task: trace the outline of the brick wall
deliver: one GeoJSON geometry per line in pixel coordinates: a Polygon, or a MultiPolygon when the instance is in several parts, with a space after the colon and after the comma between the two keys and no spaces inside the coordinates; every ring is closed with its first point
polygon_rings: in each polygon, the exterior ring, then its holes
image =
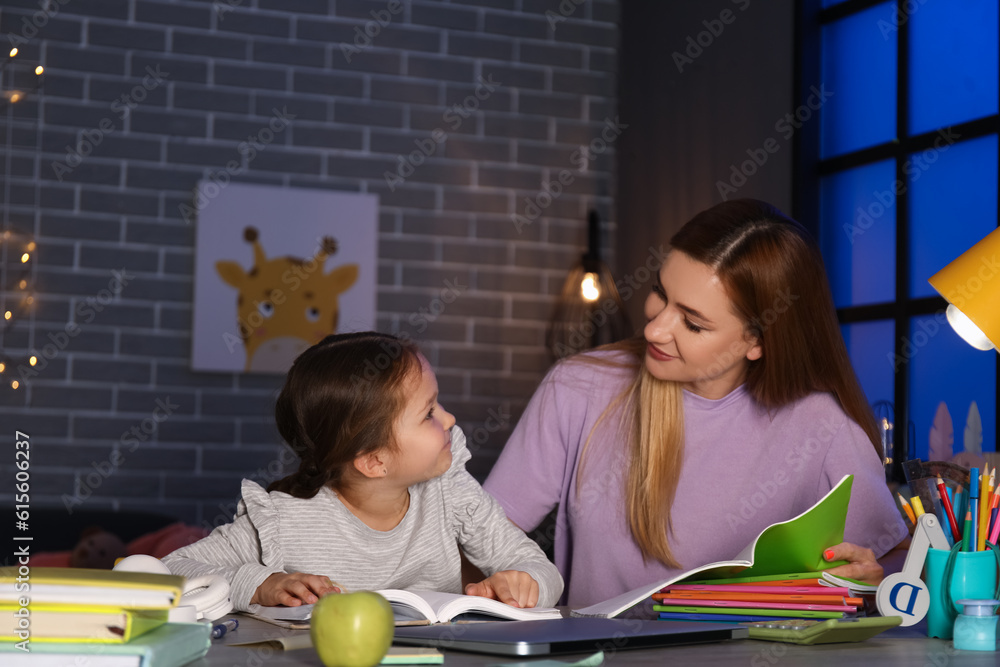
{"type": "MultiPolygon", "coordinates": [[[[584,250],[586,211],[595,206],[607,222],[612,214],[616,49],[618,5],[610,0],[363,1],[359,0],[5,0],[0,11],[0,37],[20,47],[19,62],[38,61],[46,67],[41,91],[0,112],[5,228],[31,235],[39,247],[30,268],[37,299],[31,312],[6,331],[2,349],[18,365],[32,352],[40,358],[19,389],[0,388],[1,437],[10,440],[16,428],[31,435],[32,503],[74,508],[155,510],[193,522],[228,520],[241,476],[266,481],[282,474],[281,447],[270,416],[279,377],[190,371],[194,228],[181,214],[197,180],[220,173],[233,158],[242,159],[233,181],[377,193],[380,198],[378,328],[413,333],[437,371],[444,402],[475,441],[472,471],[483,477],[549,363],[544,344],[545,323],[567,271],[584,250]],[[265,128],[277,108],[295,119],[248,163],[237,146],[265,128]],[[435,302],[451,284],[461,286],[457,298],[435,302]],[[551,198],[544,183],[569,181],[551,198]]],[[[0,489],[9,499],[15,470],[12,455],[0,463],[0,489]]],[[[7,303],[16,263],[7,257],[7,303]]]]}

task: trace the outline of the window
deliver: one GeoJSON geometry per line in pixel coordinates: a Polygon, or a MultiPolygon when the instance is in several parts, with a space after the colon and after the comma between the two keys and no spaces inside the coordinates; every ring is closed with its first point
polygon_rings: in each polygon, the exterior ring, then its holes
{"type": "Polygon", "coordinates": [[[996,0],[896,0],[805,0],[799,16],[799,87],[806,97],[812,87],[825,86],[828,98],[819,111],[819,121],[804,125],[799,136],[794,212],[799,219],[815,222],[843,332],[854,365],[870,403],[887,400],[894,405],[896,457],[928,459],[930,432],[939,403],[945,402],[954,426],[953,452],[965,450],[965,430],[972,403],[976,403],[982,425],[982,451],[996,451],[999,354],[972,349],[953,332],[944,317],[945,303],[926,279],[998,226],[998,143],[1000,92],[1000,17],[996,0]]]}

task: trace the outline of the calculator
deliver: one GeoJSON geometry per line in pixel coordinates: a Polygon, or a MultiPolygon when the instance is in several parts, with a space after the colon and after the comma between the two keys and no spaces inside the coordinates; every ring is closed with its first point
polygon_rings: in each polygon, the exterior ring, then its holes
{"type": "Polygon", "coordinates": [[[893,627],[899,626],[903,619],[898,616],[868,617],[820,620],[816,619],[787,619],[744,623],[749,629],[749,638],[753,639],[811,645],[816,644],[863,641],[893,627]]]}

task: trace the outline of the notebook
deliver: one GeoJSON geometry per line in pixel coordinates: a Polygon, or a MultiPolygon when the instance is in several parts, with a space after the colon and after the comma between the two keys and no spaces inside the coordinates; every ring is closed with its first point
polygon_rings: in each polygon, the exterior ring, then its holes
{"type": "Polygon", "coordinates": [[[425,646],[488,654],[521,656],[575,653],[593,653],[597,651],[664,647],[683,644],[708,643],[748,637],[748,628],[737,624],[655,620],[588,618],[566,618],[555,620],[510,621],[499,623],[486,623],[396,627],[393,644],[425,646]]]}

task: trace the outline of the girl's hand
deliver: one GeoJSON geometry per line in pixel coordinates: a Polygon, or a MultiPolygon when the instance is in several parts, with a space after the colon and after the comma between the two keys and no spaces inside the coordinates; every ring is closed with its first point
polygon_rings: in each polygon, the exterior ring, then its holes
{"type": "Polygon", "coordinates": [[[539,593],[538,583],[526,572],[514,570],[507,570],[498,572],[480,582],[468,584],[465,589],[465,594],[495,599],[516,608],[528,608],[533,607],[537,604],[539,593]]]}
{"type": "Polygon", "coordinates": [[[856,580],[868,584],[877,585],[882,581],[884,574],[883,568],[871,550],[851,543],[844,542],[825,550],[823,556],[826,561],[848,560],[848,564],[826,570],[832,574],[856,580]]]}
{"type": "Polygon", "coordinates": [[[303,604],[313,604],[321,597],[329,593],[341,593],[342,589],[328,577],[324,576],[302,573],[273,573],[258,587],[250,601],[251,604],[260,604],[266,606],[299,606],[303,604]]]}

